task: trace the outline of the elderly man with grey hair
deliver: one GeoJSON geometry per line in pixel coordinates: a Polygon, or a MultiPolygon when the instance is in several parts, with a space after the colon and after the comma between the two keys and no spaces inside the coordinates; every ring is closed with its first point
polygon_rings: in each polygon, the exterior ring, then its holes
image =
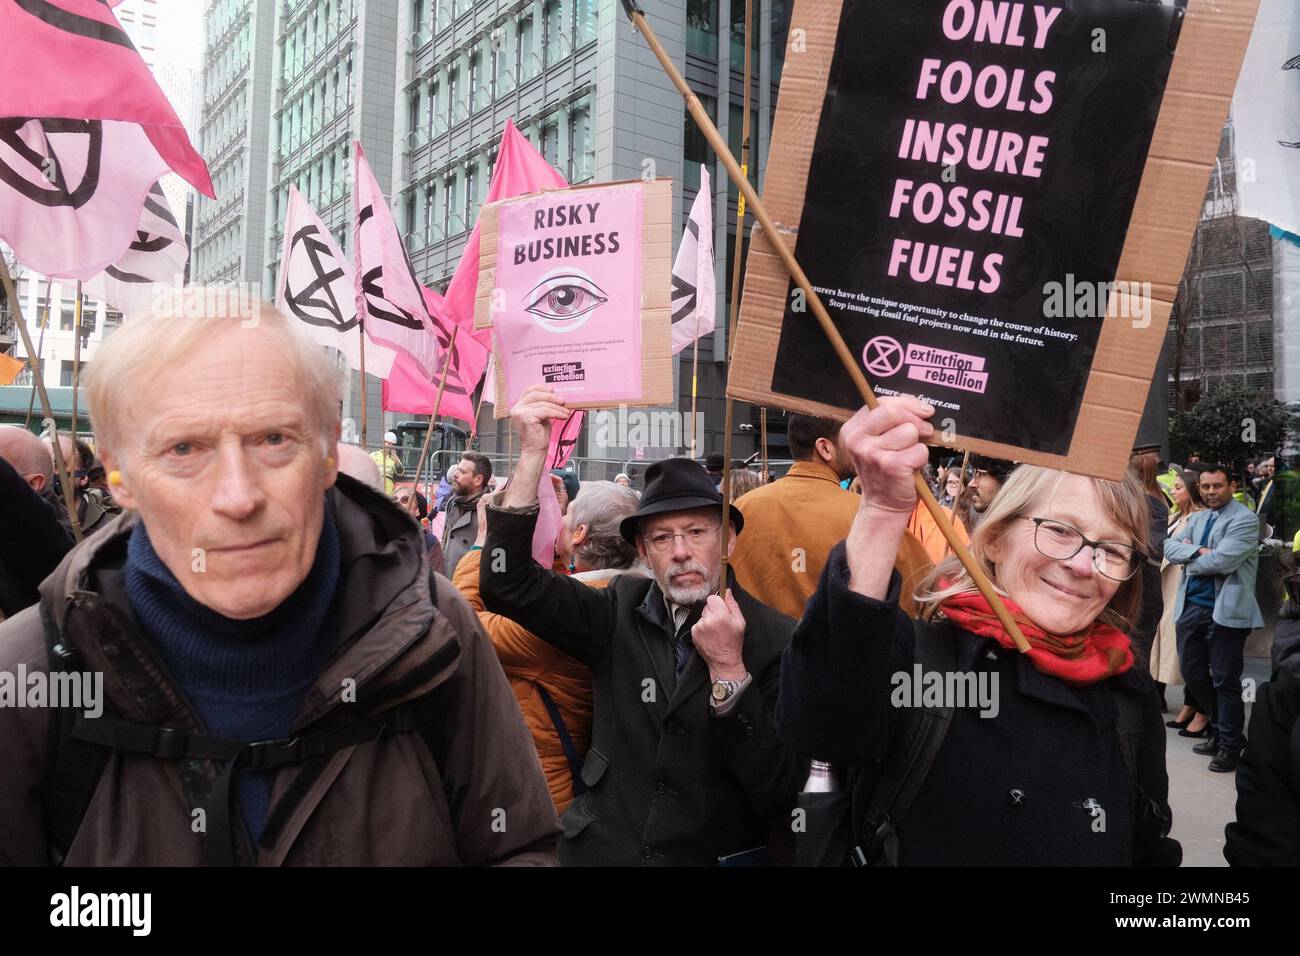
{"type": "Polygon", "coordinates": [[[58,564],[75,542],[60,522],[60,513],[44,492],[52,486],[53,460],[47,446],[28,430],[15,425],[2,425],[0,429],[0,617],[1,621],[38,602],[38,585],[58,564]]]}
{"type": "Polygon", "coordinates": [[[41,602],[0,625],[0,669],[103,674],[102,716],[92,717],[80,708],[0,708],[0,864],[145,865],[440,865],[553,864],[557,822],[525,728],[489,642],[470,608],[447,582],[430,574],[417,527],[391,500],[338,472],[335,447],[340,431],[340,389],[333,363],[275,308],[206,290],[188,290],[184,310],[133,317],[102,345],[85,384],[90,412],[115,496],[128,512],[74,549],[41,585],[41,602]]]}

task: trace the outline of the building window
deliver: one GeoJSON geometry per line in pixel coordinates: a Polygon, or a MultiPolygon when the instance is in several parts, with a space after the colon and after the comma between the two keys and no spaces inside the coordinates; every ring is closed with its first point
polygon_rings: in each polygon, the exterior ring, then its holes
{"type": "MultiPolygon", "coordinates": [[[[729,116],[728,144],[733,156],[739,157],[741,153],[742,138],[743,106],[738,102],[734,102],[730,105],[729,116]]],[[[750,127],[750,135],[751,151],[748,172],[750,183],[756,186],[757,180],[756,146],[758,131],[758,115],[756,110],[751,110],[750,127]]],[[[729,195],[733,200],[739,198],[739,192],[734,183],[728,178],[729,195]]]]}
{"type": "Polygon", "coordinates": [[[569,118],[570,166],[568,178],[571,183],[581,182],[592,178],[594,174],[594,166],[593,157],[589,155],[591,139],[590,130],[590,101],[588,97],[584,97],[574,105],[569,118]]]}
{"type": "Polygon", "coordinates": [[[575,16],[575,42],[577,46],[582,46],[595,41],[597,24],[596,15],[596,0],[575,0],[574,6],[575,16]]]}
{"type": "Polygon", "coordinates": [[[436,183],[431,181],[426,185],[423,225],[426,243],[435,241],[440,238],[437,234],[435,214],[436,183]]]}
{"type": "Polygon", "coordinates": [[[542,122],[539,128],[539,151],[550,165],[558,167],[558,124],[553,117],[542,122]]]}
{"type": "Polygon", "coordinates": [[[488,95],[490,91],[484,81],[483,66],[483,56],[481,50],[475,50],[471,55],[469,61],[469,78],[470,84],[469,97],[472,109],[476,111],[487,105],[489,101],[488,95]]]}
{"type": "Polygon", "coordinates": [[[466,164],[465,179],[465,222],[467,230],[475,220],[479,199],[477,190],[478,184],[478,165],[477,160],[472,160],[466,164]]]}
{"type": "MultiPolygon", "coordinates": [[[[684,166],[682,180],[684,187],[696,189],[700,188],[700,164],[706,165],[712,174],[714,170],[714,154],[703,134],[687,110],[685,116],[684,141],[684,166]]],[[[709,96],[697,96],[712,121],[716,119],[716,98],[709,96]]]]}
{"type": "Polygon", "coordinates": [[[61,300],[60,331],[73,331],[75,322],[75,303],[71,300],[61,300]]]}
{"type": "MultiPolygon", "coordinates": [[[[732,67],[743,69],[744,56],[745,6],[746,2],[757,4],[758,0],[732,0],[730,8],[731,13],[730,54],[732,67]]],[[[758,43],[760,31],[760,22],[757,8],[751,16],[751,33],[750,37],[751,55],[751,70],[757,73],[758,63],[758,43]]]]}
{"type": "Polygon", "coordinates": [[[716,61],[718,49],[718,15],[717,0],[687,0],[687,51],[716,61]]]}
{"type": "Polygon", "coordinates": [[[453,122],[463,118],[464,112],[464,105],[460,96],[460,83],[459,68],[454,68],[449,71],[448,78],[448,90],[449,112],[453,122]]]}
{"type": "Polygon", "coordinates": [[[520,20],[517,35],[518,66],[520,79],[525,80],[530,78],[536,74],[539,64],[538,59],[534,46],[534,29],[533,17],[529,15],[520,20]]]}
{"type": "Polygon", "coordinates": [[[491,39],[491,78],[493,86],[493,99],[503,96],[508,84],[505,75],[505,65],[506,57],[503,50],[503,38],[501,29],[497,28],[493,31],[491,39]]]}
{"type": "Polygon", "coordinates": [[[548,0],[543,9],[546,33],[546,66],[553,65],[563,58],[567,52],[568,45],[564,21],[565,6],[558,0],[548,0]]]}
{"type": "MultiPolygon", "coordinates": [[[[74,362],[66,360],[61,361],[60,376],[60,387],[71,387],[73,383],[74,367],[74,362]]],[[[84,374],[87,364],[83,363],[81,369],[84,374]]]]}

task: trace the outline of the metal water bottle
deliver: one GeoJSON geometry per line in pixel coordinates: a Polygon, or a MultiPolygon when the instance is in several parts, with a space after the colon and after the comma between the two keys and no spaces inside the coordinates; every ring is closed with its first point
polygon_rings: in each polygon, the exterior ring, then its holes
{"type": "Polygon", "coordinates": [[[812,760],[810,764],[810,773],[802,789],[801,793],[832,793],[841,791],[841,785],[838,773],[833,765],[827,762],[816,760],[812,760]]]}

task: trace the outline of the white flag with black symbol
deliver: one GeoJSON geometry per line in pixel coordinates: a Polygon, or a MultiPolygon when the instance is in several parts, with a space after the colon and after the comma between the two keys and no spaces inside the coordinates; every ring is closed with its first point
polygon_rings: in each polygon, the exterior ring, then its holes
{"type": "MultiPolygon", "coordinates": [[[[299,320],[309,336],[322,345],[338,349],[346,358],[351,368],[361,369],[359,324],[353,270],[331,233],[305,198],[291,185],[284,229],[284,243],[277,283],[276,304],[282,312],[299,320]]],[[[365,345],[365,371],[381,378],[389,376],[395,353],[368,336],[365,345]]]]}
{"type": "Polygon", "coordinates": [[[85,282],[83,291],[91,297],[102,300],[129,316],[149,312],[159,294],[184,285],[184,272],[189,252],[182,230],[171,210],[160,184],[156,182],[146,196],[134,239],[123,256],[103,271],[85,282]]]}
{"type": "Polygon", "coordinates": [[[712,204],[709,175],[706,167],[701,164],[700,187],[694,200],[672,271],[671,307],[672,311],[672,354],[677,354],[700,337],[713,331],[715,327],[716,289],[714,271],[712,204]]]}
{"type": "Polygon", "coordinates": [[[423,288],[415,276],[395,221],[359,142],[354,141],[354,199],[357,311],[362,316],[369,337],[408,354],[429,380],[433,380],[439,369],[438,339],[423,296],[423,288]]]}

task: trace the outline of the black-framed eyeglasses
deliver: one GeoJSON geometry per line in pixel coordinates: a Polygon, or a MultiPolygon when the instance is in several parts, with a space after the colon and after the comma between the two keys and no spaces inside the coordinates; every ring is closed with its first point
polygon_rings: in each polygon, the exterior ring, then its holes
{"type": "Polygon", "coordinates": [[[1070,560],[1086,545],[1092,548],[1093,565],[1098,572],[1109,579],[1122,582],[1132,577],[1141,565],[1142,557],[1139,551],[1131,545],[1112,541],[1094,541],[1072,526],[1058,520],[1039,517],[1021,516],[1035,524],[1034,544],[1038,551],[1045,556],[1057,560],[1070,560]]]}

